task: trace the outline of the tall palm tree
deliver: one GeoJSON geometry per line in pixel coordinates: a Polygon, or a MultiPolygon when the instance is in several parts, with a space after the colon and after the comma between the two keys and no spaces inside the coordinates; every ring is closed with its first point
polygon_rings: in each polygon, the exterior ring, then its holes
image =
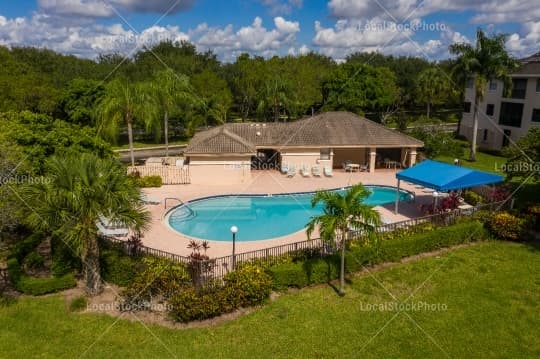
{"type": "Polygon", "coordinates": [[[169,153],[168,132],[168,123],[170,114],[183,105],[188,107],[194,104],[198,103],[197,98],[193,95],[194,92],[189,82],[189,77],[182,74],[177,74],[171,69],[167,69],[157,73],[152,84],[152,92],[156,99],[154,104],[158,106],[157,111],[163,115],[164,134],[166,151],[166,157],[169,153]]]}
{"type": "Polygon", "coordinates": [[[64,240],[82,259],[84,279],[87,293],[92,296],[98,294],[102,288],[100,273],[98,233],[96,223],[102,215],[112,221],[119,221],[132,230],[138,232],[145,229],[150,219],[140,198],[140,193],[118,162],[113,159],[103,159],[91,154],[52,157],[48,162],[48,181],[27,187],[22,193],[25,199],[34,209],[28,217],[29,223],[34,228],[58,233],[64,240]]]}
{"type": "Polygon", "coordinates": [[[134,83],[126,79],[116,78],[106,85],[105,93],[97,108],[97,119],[98,127],[104,129],[109,138],[116,138],[120,124],[123,123],[127,126],[131,163],[133,167],[135,164],[133,146],[133,123],[136,118],[143,121],[147,128],[155,125],[156,111],[156,106],[152,104],[153,98],[149,90],[149,86],[142,83],[134,83]]]}
{"type": "Polygon", "coordinates": [[[416,89],[418,94],[419,100],[426,103],[426,117],[429,119],[433,105],[441,100],[447,95],[450,90],[450,86],[447,75],[440,68],[434,67],[423,70],[418,76],[416,83],[416,89]]]}
{"type": "Polygon", "coordinates": [[[341,250],[340,275],[340,281],[339,294],[344,296],[344,283],[345,261],[346,242],[351,229],[358,231],[367,238],[374,233],[376,228],[380,223],[380,214],[370,206],[363,203],[370,193],[361,183],[353,186],[343,194],[333,191],[320,191],[315,194],[312,200],[313,207],[322,202],[324,206],[323,210],[323,214],[312,217],[310,221],[307,225],[307,234],[309,239],[317,226],[322,240],[331,243],[341,250]]]}
{"type": "Polygon", "coordinates": [[[510,73],[519,66],[517,61],[509,56],[505,48],[506,34],[497,34],[490,37],[485,34],[481,29],[478,29],[476,35],[476,45],[473,46],[467,43],[456,43],[449,46],[449,51],[453,54],[458,56],[453,72],[458,77],[466,76],[473,79],[474,85],[473,132],[471,143],[470,156],[470,161],[476,161],[476,149],[478,125],[478,119],[479,105],[484,98],[488,81],[497,79],[503,82],[506,95],[511,89],[512,84],[510,73]]]}

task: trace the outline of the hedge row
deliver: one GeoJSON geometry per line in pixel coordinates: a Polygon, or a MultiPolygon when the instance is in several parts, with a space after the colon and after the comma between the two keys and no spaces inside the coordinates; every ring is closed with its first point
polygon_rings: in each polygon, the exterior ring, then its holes
{"type": "Polygon", "coordinates": [[[76,279],[72,273],[57,277],[41,278],[28,277],[21,269],[21,264],[24,260],[39,244],[44,239],[40,233],[35,233],[17,244],[13,249],[7,261],[7,269],[10,280],[16,289],[20,292],[31,295],[41,295],[55,292],[76,286],[76,279]]]}
{"type": "MultiPolygon", "coordinates": [[[[346,271],[350,273],[360,271],[364,266],[388,262],[395,262],[406,257],[464,243],[488,239],[489,235],[480,221],[472,221],[434,230],[429,232],[412,235],[402,239],[384,240],[370,246],[352,247],[346,254],[346,271]]],[[[267,269],[273,280],[274,289],[281,290],[291,287],[303,287],[313,284],[324,283],[339,277],[339,254],[322,258],[316,258],[273,266],[267,269]]]]}
{"type": "Polygon", "coordinates": [[[25,276],[22,276],[16,285],[16,289],[21,292],[26,294],[33,295],[42,295],[56,292],[74,287],[76,285],[76,281],[75,277],[71,272],[61,277],[37,278],[25,276]]]}

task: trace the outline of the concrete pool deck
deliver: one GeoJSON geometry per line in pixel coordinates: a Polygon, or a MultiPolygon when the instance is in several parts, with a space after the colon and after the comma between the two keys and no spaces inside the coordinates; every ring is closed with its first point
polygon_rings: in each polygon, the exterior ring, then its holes
{"type": "MultiPolygon", "coordinates": [[[[387,170],[379,169],[375,173],[359,172],[346,172],[335,170],[333,177],[312,177],[304,178],[298,174],[292,178],[288,178],[276,171],[253,171],[252,179],[240,184],[220,184],[220,178],[215,179],[216,185],[199,185],[195,184],[181,185],[169,185],[158,188],[152,188],[144,189],[144,193],[149,197],[161,200],[161,204],[146,206],[152,215],[152,220],[148,230],[142,239],[144,245],[149,247],[184,256],[189,256],[192,251],[186,247],[191,239],[170,228],[163,217],[170,208],[178,205],[178,201],[168,200],[166,209],[164,203],[164,198],[177,198],[185,202],[199,198],[208,196],[234,194],[267,194],[314,191],[322,189],[329,189],[349,186],[355,184],[396,186],[395,170],[387,170]]],[[[417,207],[421,204],[431,203],[432,197],[428,191],[402,182],[401,188],[415,193],[415,201],[408,203],[400,202],[399,215],[393,212],[394,204],[374,207],[380,212],[384,222],[396,222],[422,216],[417,207]]],[[[241,253],[306,240],[307,238],[304,230],[287,236],[274,239],[236,243],[236,252],[241,253]]],[[[210,241],[210,248],[207,254],[211,257],[219,257],[231,254],[232,246],[230,242],[210,241]]],[[[242,236],[242,229],[239,228],[238,236],[242,236]]]]}

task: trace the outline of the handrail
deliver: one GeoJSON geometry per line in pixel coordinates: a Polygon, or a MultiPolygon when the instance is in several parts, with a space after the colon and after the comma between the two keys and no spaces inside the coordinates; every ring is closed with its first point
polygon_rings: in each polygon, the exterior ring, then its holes
{"type": "Polygon", "coordinates": [[[181,199],[173,197],[168,197],[164,199],[164,209],[168,208],[167,207],[167,200],[175,200],[181,203],[179,204],[181,205],[185,205],[185,204],[181,199]]]}

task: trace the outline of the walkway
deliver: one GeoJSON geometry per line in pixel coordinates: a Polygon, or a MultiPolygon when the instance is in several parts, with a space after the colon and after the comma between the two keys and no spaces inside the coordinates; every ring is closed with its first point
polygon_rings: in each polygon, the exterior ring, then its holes
{"type": "MultiPolygon", "coordinates": [[[[144,190],[148,197],[162,199],[169,197],[178,198],[185,202],[202,197],[215,195],[238,194],[268,194],[310,191],[343,187],[358,183],[381,185],[396,186],[395,170],[377,170],[376,173],[334,171],[334,177],[306,178],[298,175],[293,178],[288,178],[276,171],[253,171],[253,178],[246,183],[230,185],[219,185],[219,178],[216,179],[217,184],[211,186],[194,184],[184,185],[170,185],[159,188],[152,188],[144,190]]],[[[163,203],[159,205],[149,205],[148,208],[152,215],[151,228],[144,235],[143,242],[146,246],[181,255],[188,256],[191,252],[187,247],[189,239],[171,229],[163,218],[166,211],[163,203]]],[[[411,185],[405,184],[402,188],[416,193],[416,202],[400,204],[400,215],[393,214],[393,204],[376,207],[386,222],[395,222],[417,217],[421,215],[417,209],[420,204],[431,202],[432,198],[428,192],[411,185]]],[[[248,242],[237,242],[237,253],[255,250],[300,241],[307,240],[305,232],[301,231],[284,237],[269,240],[248,242]]],[[[231,254],[231,243],[225,242],[211,241],[209,254],[212,258],[231,254]]],[[[174,201],[170,201],[169,207],[178,204],[174,201]]]]}

